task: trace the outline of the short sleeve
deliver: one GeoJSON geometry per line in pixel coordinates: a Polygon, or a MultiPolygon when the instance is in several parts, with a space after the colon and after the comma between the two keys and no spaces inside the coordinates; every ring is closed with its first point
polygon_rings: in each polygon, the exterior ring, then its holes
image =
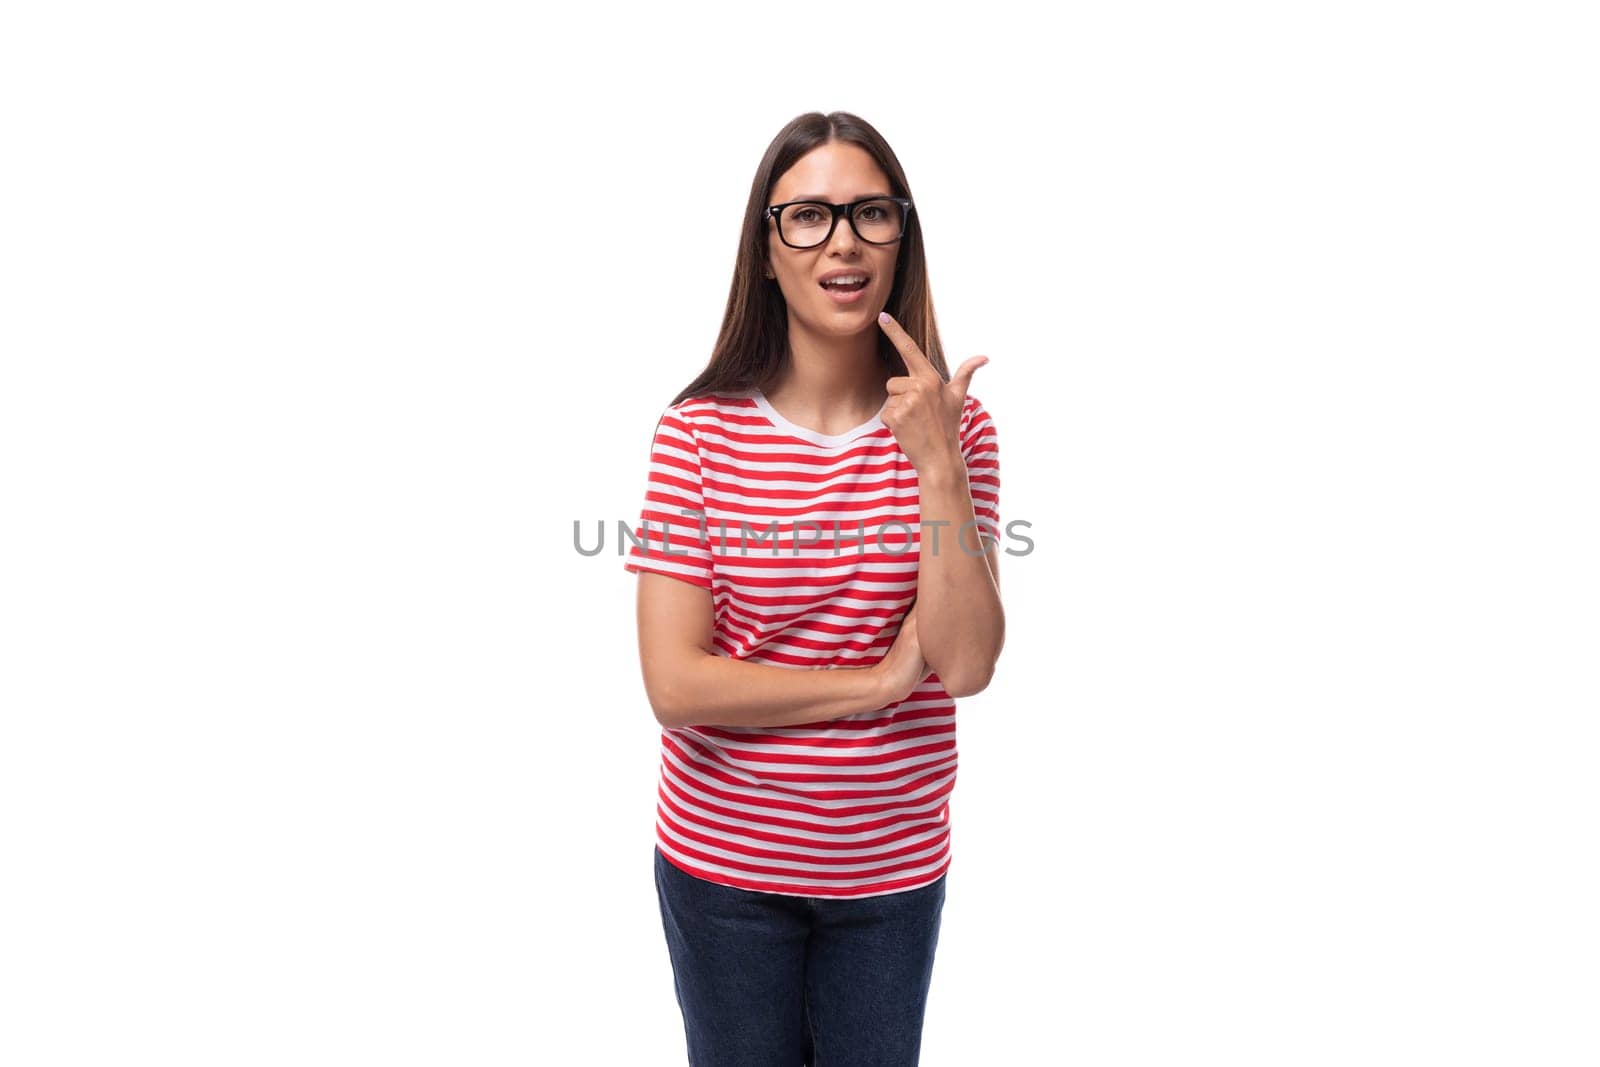
{"type": "Polygon", "coordinates": [[[967,469],[978,534],[996,543],[1000,540],[999,491],[1000,479],[998,443],[992,418],[978,399],[969,394],[960,432],[962,452],[967,469]]]}
{"type": "Polygon", "coordinates": [[[668,409],[659,420],[652,444],[644,504],[624,564],[626,570],[635,573],[645,570],[672,576],[709,589],[712,584],[710,546],[702,532],[704,513],[699,446],[688,420],[678,407],[668,409]]]}

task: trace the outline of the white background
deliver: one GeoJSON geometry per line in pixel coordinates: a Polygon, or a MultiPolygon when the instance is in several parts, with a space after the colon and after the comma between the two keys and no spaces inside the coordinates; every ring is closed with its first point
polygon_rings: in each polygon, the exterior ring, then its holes
{"type": "Polygon", "coordinates": [[[994,415],[1002,456],[1001,520],[1027,519],[1036,550],[1001,562],[1009,635],[994,684],[963,703],[952,866],[924,1038],[923,1064],[1593,1064],[1600,1055],[1596,837],[1597,589],[1597,42],[1575,4],[1109,4],[1044,10],[990,3],[941,16],[923,7],[608,8],[284,3],[10,6],[0,21],[0,538],[0,894],[0,1058],[10,1064],[682,1064],[684,1040],[650,871],[659,737],[638,676],[632,598],[614,527],[638,517],[655,418],[707,360],[725,303],[748,183],[771,136],[801,111],[848,109],[878,126],[909,171],[950,363],[988,353],[971,389],[994,415]],[[579,556],[572,522],[609,525],[605,553],[579,556]],[[696,223],[660,236],[663,215],[696,223]]]}

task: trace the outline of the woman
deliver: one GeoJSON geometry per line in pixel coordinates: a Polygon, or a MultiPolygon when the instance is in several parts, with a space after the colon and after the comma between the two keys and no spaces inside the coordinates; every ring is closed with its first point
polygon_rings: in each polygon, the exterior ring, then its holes
{"type": "Polygon", "coordinates": [[[724,324],[709,364],[671,403],[656,426],[645,505],[625,566],[638,575],[638,634],[645,689],[663,731],[655,865],[660,906],[692,1065],[916,1064],[950,860],[948,800],[956,778],[955,701],[986,686],[1004,640],[997,576],[999,459],[992,419],[967,389],[981,355],[948,374],[934,321],[920,229],[905,174],[882,136],[855,115],[806,114],[786,125],[768,149],[754,179],[724,324]]]}

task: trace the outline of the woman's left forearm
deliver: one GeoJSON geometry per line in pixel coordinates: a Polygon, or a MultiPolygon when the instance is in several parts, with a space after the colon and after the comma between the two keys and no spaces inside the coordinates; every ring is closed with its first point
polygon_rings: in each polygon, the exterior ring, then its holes
{"type": "Polygon", "coordinates": [[[922,524],[916,608],[918,634],[924,658],[951,696],[972,695],[987,686],[1004,641],[1004,615],[997,585],[979,538],[965,463],[959,453],[918,472],[922,524]]]}

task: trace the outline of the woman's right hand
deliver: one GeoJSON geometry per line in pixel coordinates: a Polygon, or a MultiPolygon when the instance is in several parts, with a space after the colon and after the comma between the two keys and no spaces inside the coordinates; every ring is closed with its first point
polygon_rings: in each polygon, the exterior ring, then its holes
{"type": "Polygon", "coordinates": [[[884,678],[886,705],[906,699],[932,670],[923,659],[916,629],[916,607],[914,602],[912,607],[904,617],[893,645],[881,661],[872,668],[884,678]]]}

